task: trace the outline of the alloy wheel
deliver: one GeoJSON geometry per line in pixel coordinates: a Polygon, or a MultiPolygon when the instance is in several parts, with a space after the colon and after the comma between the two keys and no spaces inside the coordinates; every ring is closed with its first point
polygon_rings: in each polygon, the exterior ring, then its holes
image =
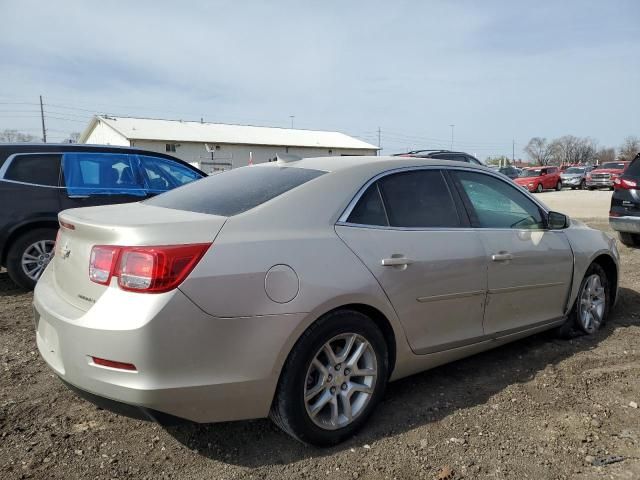
{"type": "Polygon", "coordinates": [[[21,263],[22,269],[26,276],[35,281],[39,279],[47,265],[48,265],[54,255],[54,248],[55,242],[52,240],[40,240],[29,245],[24,251],[21,258],[21,263]]]}
{"type": "Polygon", "coordinates": [[[363,336],[353,333],[345,333],[334,337],[323,345],[314,357],[307,371],[304,392],[304,399],[306,411],[310,419],[319,427],[326,430],[335,430],[349,425],[365,410],[372,397],[377,379],[378,368],[376,355],[371,345],[363,336]]]}
{"type": "Polygon", "coordinates": [[[605,289],[602,285],[601,277],[597,274],[592,274],[586,279],[580,296],[578,312],[580,323],[585,332],[592,333],[596,331],[602,323],[604,317],[606,305],[606,298],[605,289]]]}

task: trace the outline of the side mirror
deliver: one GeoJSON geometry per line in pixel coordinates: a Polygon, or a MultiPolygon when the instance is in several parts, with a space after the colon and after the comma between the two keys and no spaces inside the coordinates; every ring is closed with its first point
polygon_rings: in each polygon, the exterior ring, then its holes
{"type": "Polygon", "coordinates": [[[547,221],[548,229],[555,230],[567,228],[569,225],[569,218],[565,215],[561,213],[550,211],[548,214],[547,221]]]}

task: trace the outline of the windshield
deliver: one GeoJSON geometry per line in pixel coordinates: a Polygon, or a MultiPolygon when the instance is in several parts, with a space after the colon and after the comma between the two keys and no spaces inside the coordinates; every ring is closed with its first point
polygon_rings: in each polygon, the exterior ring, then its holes
{"type": "Polygon", "coordinates": [[[623,169],[625,168],[625,164],[620,162],[607,162],[609,163],[605,163],[598,168],[602,169],[623,169]]]}
{"type": "Polygon", "coordinates": [[[523,177],[536,177],[541,175],[542,170],[540,169],[532,169],[530,170],[523,170],[522,174],[520,175],[523,177]]]}
{"type": "Polygon", "coordinates": [[[580,174],[584,173],[585,169],[580,167],[570,167],[563,173],[572,174],[580,174]]]}

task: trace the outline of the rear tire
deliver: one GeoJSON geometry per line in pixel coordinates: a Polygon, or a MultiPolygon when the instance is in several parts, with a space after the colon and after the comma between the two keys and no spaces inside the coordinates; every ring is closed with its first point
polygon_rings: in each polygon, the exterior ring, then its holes
{"type": "Polygon", "coordinates": [[[334,445],[350,437],[361,428],[383,396],[389,373],[388,347],[380,330],[370,318],[359,312],[351,310],[337,310],[322,317],[307,329],[293,348],[282,370],[276,394],[271,408],[270,417],[279,428],[301,442],[318,446],[334,445]],[[331,350],[333,361],[327,353],[327,344],[331,350]],[[362,354],[356,357],[355,353],[362,350],[362,354]],[[351,339],[351,347],[347,348],[351,339]]]}
{"type": "Polygon", "coordinates": [[[593,262],[587,270],[581,283],[576,300],[570,313],[567,318],[566,322],[558,328],[558,333],[561,338],[570,338],[578,334],[582,334],[591,335],[595,333],[606,323],[610,307],[611,294],[609,281],[605,271],[599,264],[593,262]]]}
{"type": "Polygon", "coordinates": [[[48,228],[38,228],[27,232],[15,239],[9,248],[6,268],[11,279],[19,286],[25,289],[32,290],[54,253],[53,248],[57,230],[48,228]]]}
{"type": "Polygon", "coordinates": [[[561,181],[558,181],[556,185],[556,191],[561,191],[562,189],[562,185],[561,181]]]}
{"type": "Polygon", "coordinates": [[[586,188],[586,184],[585,180],[582,180],[580,184],[580,188],[581,190],[585,190],[586,188]]]}
{"type": "Polygon", "coordinates": [[[635,247],[640,246],[640,234],[636,234],[627,232],[618,232],[620,242],[629,247],[635,247]]]}

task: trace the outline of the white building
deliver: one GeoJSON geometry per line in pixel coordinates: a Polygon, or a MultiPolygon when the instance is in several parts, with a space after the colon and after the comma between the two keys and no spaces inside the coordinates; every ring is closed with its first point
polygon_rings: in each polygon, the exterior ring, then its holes
{"type": "Polygon", "coordinates": [[[261,163],[275,160],[277,155],[294,155],[302,157],[353,155],[377,155],[378,147],[338,132],[221,124],[187,121],[105,116],[94,117],[79,138],[79,143],[132,146],[152,151],[167,153],[189,162],[208,173],[247,165],[251,163],[261,163]]]}

